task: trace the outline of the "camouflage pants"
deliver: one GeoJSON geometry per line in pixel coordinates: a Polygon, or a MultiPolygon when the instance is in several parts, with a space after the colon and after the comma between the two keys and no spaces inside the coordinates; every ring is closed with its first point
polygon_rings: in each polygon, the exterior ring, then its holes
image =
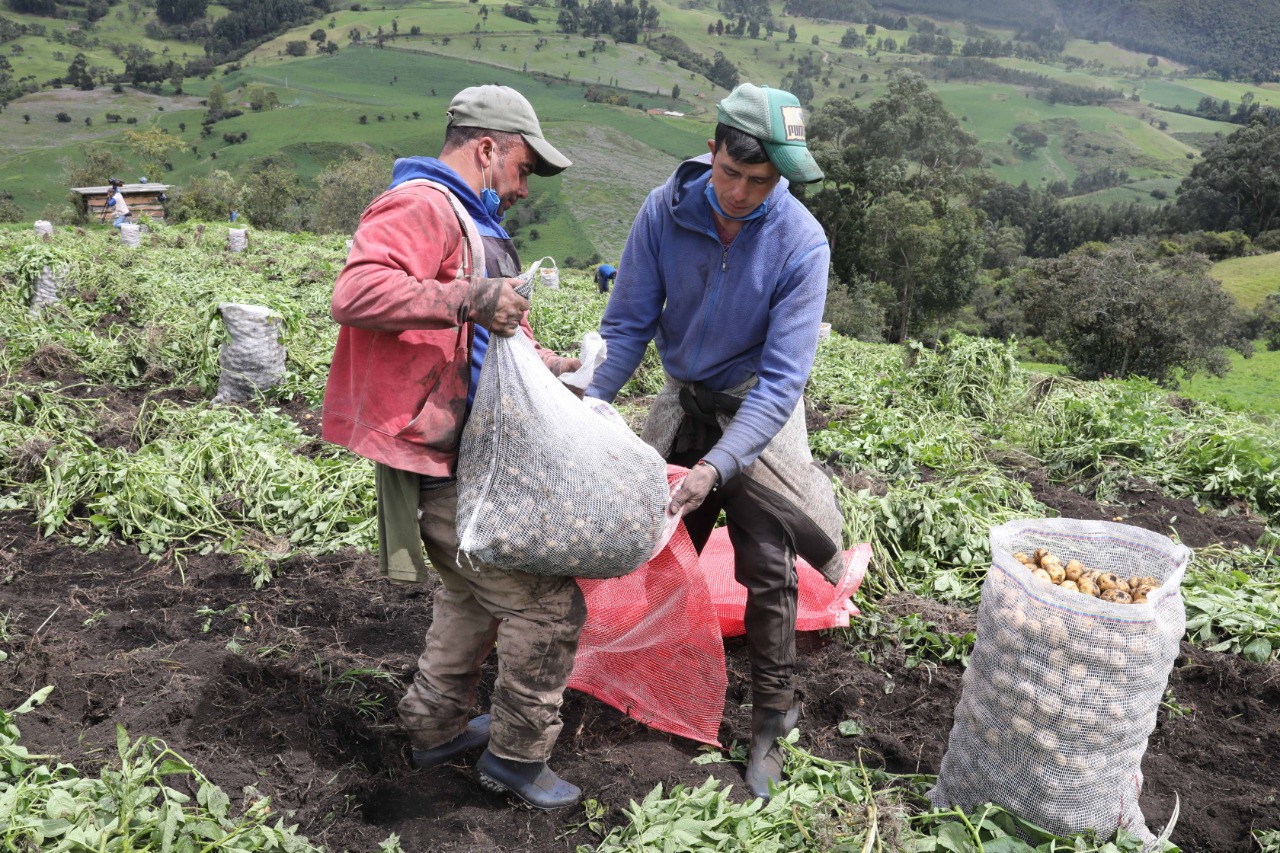
{"type": "Polygon", "coordinates": [[[585,600],[574,578],[548,577],[484,566],[476,570],[459,567],[456,560],[456,483],[421,493],[419,525],[429,558],[442,580],[434,595],[433,617],[414,681],[397,707],[402,721],[416,748],[430,748],[445,743],[464,731],[475,700],[481,664],[497,644],[498,672],[491,704],[491,751],[500,758],[529,762],[546,761],[563,726],[559,711],[586,615],[585,600]]]}

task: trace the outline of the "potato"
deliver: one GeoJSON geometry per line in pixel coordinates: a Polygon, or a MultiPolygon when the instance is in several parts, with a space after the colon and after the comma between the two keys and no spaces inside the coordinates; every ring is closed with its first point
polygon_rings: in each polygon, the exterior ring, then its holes
{"type": "Polygon", "coordinates": [[[1077,581],[1085,570],[1085,566],[1078,560],[1074,559],[1070,559],[1064,566],[1064,570],[1067,580],[1077,581]]]}
{"type": "Polygon", "coordinates": [[[1065,578],[1064,569],[1060,564],[1046,561],[1042,569],[1048,573],[1052,582],[1056,584],[1062,583],[1065,578]]]}
{"type": "Polygon", "coordinates": [[[1031,573],[1036,577],[1048,583],[1053,583],[1053,579],[1049,572],[1042,568],[1037,568],[1031,573]]]}
{"type": "Polygon", "coordinates": [[[1041,567],[1047,569],[1053,566],[1061,567],[1062,565],[1061,559],[1055,555],[1051,554],[1047,554],[1041,559],[1040,563],[1041,567]]]}
{"type": "Polygon", "coordinates": [[[1033,739],[1038,747],[1046,752],[1053,752],[1057,750],[1058,744],[1058,739],[1054,732],[1047,729],[1039,729],[1035,731],[1033,739]]]}
{"type": "Polygon", "coordinates": [[[1024,552],[1016,552],[1011,556],[1016,560],[1024,564],[1031,562],[1031,557],[1024,552]]]}
{"type": "Polygon", "coordinates": [[[1143,604],[1148,602],[1146,591],[1134,591],[1131,595],[1131,599],[1130,603],[1135,604],[1143,604]]]}
{"type": "Polygon", "coordinates": [[[1046,693],[1037,697],[1036,706],[1042,716],[1050,718],[1054,717],[1062,711],[1062,701],[1058,696],[1052,693],[1046,693]]]}
{"type": "Polygon", "coordinates": [[[1033,724],[1028,720],[1022,717],[1016,716],[1011,717],[1011,726],[1016,733],[1025,737],[1031,734],[1034,729],[1033,724]]]}
{"type": "Polygon", "coordinates": [[[1127,604],[1132,602],[1132,597],[1127,591],[1118,587],[1113,587],[1103,590],[1100,596],[1102,600],[1116,603],[1127,604]]]}
{"type": "Polygon", "coordinates": [[[1062,589],[1077,593],[1081,592],[1080,591],[1079,587],[1075,581],[1071,580],[1063,580],[1059,585],[1062,589]]]}
{"type": "Polygon", "coordinates": [[[1046,548],[1041,547],[1034,550],[1033,554],[1033,558],[1037,564],[1040,564],[1045,556],[1049,555],[1051,552],[1046,548]]]}
{"type": "Polygon", "coordinates": [[[1108,572],[1099,575],[1096,582],[1099,588],[1104,592],[1112,589],[1123,589],[1127,591],[1128,587],[1127,583],[1123,581],[1114,573],[1108,572]]]}
{"type": "Polygon", "coordinates": [[[1078,583],[1080,579],[1087,580],[1095,584],[1097,583],[1097,579],[1101,573],[1095,570],[1086,569],[1081,571],[1080,578],[1076,580],[1078,583]]]}
{"type": "Polygon", "coordinates": [[[1078,589],[1080,593],[1096,597],[1100,596],[1101,591],[1095,582],[1082,576],[1077,583],[1078,589]]]}
{"type": "Polygon", "coordinates": [[[1068,676],[1074,681],[1080,681],[1084,679],[1087,673],[1087,667],[1081,663],[1073,663],[1068,669],[1068,676]]]}
{"type": "Polygon", "coordinates": [[[1159,580],[1152,576],[1135,576],[1127,579],[1127,585],[1131,591],[1136,590],[1143,586],[1148,586],[1152,588],[1158,588],[1160,584],[1159,580]]]}
{"type": "Polygon", "coordinates": [[[1044,620],[1045,628],[1045,637],[1049,646],[1055,648],[1066,645],[1070,637],[1068,629],[1065,622],[1059,616],[1051,615],[1044,620]]]}

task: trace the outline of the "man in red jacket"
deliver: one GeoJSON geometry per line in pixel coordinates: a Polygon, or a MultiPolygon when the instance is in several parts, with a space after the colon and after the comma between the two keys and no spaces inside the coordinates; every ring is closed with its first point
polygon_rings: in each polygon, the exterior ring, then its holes
{"type": "MultiPolygon", "coordinates": [[[[513,244],[499,223],[509,207],[528,195],[527,176],[557,174],[571,163],[545,139],[531,104],[514,89],[492,85],[463,89],[450,104],[444,146],[438,158],[416,157],[396,160],[391,187],[365,210],[332,298],[332,315],[341,326],[325,395],[322,436],[376,462],[380,558],[385,572],[397,557],[422,569],[420,539],[441,581],[434,594],[433,617],[413,683],[397,708],[412,741],[414,765],[430,769],[487,744],[475,767],[480,783],[489,790],[510,792],[539,809],[574,805],[582,793],[546,766],[562,725],[559,710],[586,614],[584,599],[573,578],[537,576],[494,566],[461,569],[457,562],[455,467],[460,440],[490,335],[528,334],[527,301],[515,291],[520,266],[513,244]],[[490,714],[468,720],[480,677],[480,666],[497,643],[499,665],[490,714]]],[[[538,347],[544,362],[557,375],[580,365],[538,347]]]]}

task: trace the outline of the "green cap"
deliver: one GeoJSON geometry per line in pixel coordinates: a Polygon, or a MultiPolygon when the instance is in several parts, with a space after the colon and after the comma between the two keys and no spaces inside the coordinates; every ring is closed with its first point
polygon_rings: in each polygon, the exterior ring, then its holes
{"type": "Polygon", "coordinates": [[[803,110],[797,97],[786,91],[742,83],[718,104],[718,121],[742,131],[760,140],[771,163],[790,182],[802,184],[822,180],[823,173],[807,148],[803,110]]]}
{"type": "Polygon", "coordinates": [[[553,176],[571,165],[571,161],[545,140],[533,107],[525,97],[512,88],[494,85],[482,85],[461,90],[453,99],[447,112],[449,126],[482,128],[487,130],[520,134],[536,153],[538,161],[533,172],[540,176],[553,176]]]}

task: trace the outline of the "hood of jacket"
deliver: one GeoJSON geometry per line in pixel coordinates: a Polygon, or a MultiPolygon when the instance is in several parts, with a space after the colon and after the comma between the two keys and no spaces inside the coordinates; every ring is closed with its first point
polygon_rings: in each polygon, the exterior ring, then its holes
{"type": "MultiPolygon", "coordinates": [[[[682,162],[668,180],[663,189],[665,198],[676,221],[683,227],[705,233],[710,229],[709,204],[704,195],[705,184],[710,179],[712,154],[708,153],[682,162]]],[[[776,212],[783,197],[789,196],[789,182],[785,177],[781,177],[768,197],[769,209],[762,218],[766,220],[776,212]]]]}
{"type": "Polygon", "coordinates": [[[394,163],[392,181],[388,189],[392,189],[407,181],[418,179],[425,179],[437,182],[449,188],[462,204],[474,221],[481,235],[509,239],[508,234],[494,218],[488,214],[476,192],[452,169],[437,158],[420,156],[397,159],[394,163]]]}

